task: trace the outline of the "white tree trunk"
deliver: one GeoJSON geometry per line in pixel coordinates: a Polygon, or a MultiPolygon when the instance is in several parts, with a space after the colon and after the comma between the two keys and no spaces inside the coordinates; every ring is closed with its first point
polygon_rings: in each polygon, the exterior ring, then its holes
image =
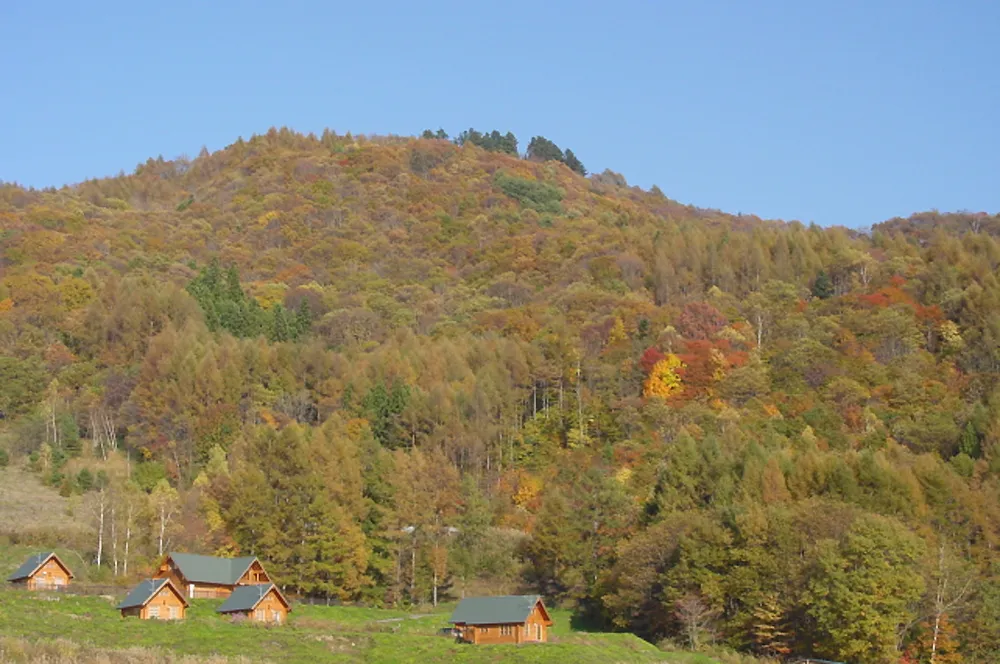
{"type": "Polygon", "coordinates": [[[103,553],[104,532],[104,528],[106,505],[106,489],[102,487],[99,493],[99,512],[98,535],[98,542],[96,563],[99,568],[101,566],[103,553]]]}
{"type": "Polygon", "coordinates": [[[125,529],[125,535],[123,557],[123,575],[128,576],[128,569],[130,545],[131,534],[132,530],[133,506],[131,502],[127,505],[125,529]]]}
{"type": "Polygon", "coordinates": [[[107,411],[103,411],[103,415],[104,435],[107,445],[110,450],[117,450],[117,433],[116,426],[112,417],[107,411]]]}
{"type": "Polygon", "coordinates": [[[92,446],[96,449],[100,449],[101,458],[106,460],[107,456],[103,436],[103,427],[99,424],[97,414],[95,409],[91,408],[89,413],[90,427],[92,446]]]}
{"type": "Polygon", "coordinates": [[[110,518],[111,538],[113,565],[113,575],[118,577],[119,571],[118,538],[116,501],[112,500],[110,518]]]}
{"type": "Polygon", "coordinates": [[[159,531],[158,538],[158,555],[162,557],[163,551],[164,538],[167,522],[167,514],[165,505],[161,505],[160,508],[159,531]]]}
{"type": "Polygon", "coordinates": [[[930,664],[934,664],[936,656],[937,647],[940,628],[941,614],[937,613],[935,617],[930,659],[930,664]]]}

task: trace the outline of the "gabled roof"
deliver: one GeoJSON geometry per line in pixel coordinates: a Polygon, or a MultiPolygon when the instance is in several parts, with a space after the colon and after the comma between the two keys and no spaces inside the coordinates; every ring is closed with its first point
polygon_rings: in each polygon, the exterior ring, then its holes
{"type": "Polygon", "coordinates": [[[117,608],[120,609],[125,609],[145,606],[164,586],[168,586],[182,602],[184,606],[188,606],[188,602],[169,579],[164,578],[162,579],[147,579],[142,581],[134,588],[129,593],[117,608]]]}
{"type": "MultiPolygon", "coordinates": [[[[524,623],[530,615],[537,604],[541,603],[541,597],[537,595],[523,595],[519,596],[475,597],[462,599],[451,616],[450,622],[457,624],[499,624],[524,623]]],[[[543,603],[541,608],[547,622],[551,622],[543,603]]]]}
{"type": "Polygon", "coordinates": [[[239,585],[226,600],[216,611],[220,613],[251,611],[273,590],[276,595],[290,612],[290,605],[274,584],[239,585]]]}
{"type": "Polygon", "coordinates": [[[223,558],[185,553],[170,553],[169,557],[176,565],[187,582],[223,585],[236,585],[240,579],[257,559],[253,556],[236,558],[223,558]]]}
{"type": "Polygon", "coordinates": [[[59,559],[54,552],[46,552],[33,555],[26,561],[13,573],[8,577],[7,581],[11,582],[18,581],[29,578],[51,558],[54,558],[57,563],[66,571],[70,578],[74,578],[74,576],[67,566],[59,559]]]}

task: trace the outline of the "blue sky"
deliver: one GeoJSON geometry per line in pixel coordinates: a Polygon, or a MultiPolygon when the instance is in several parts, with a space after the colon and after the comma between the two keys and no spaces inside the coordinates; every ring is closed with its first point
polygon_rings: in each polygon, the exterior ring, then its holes
{"type": "Polygon", "coordinates": [[[524,145],[537,133],[573,150],[592,171],[611,168],[643,188],[657,184],[672,198],[688,203],[769,217],[859,226],[929,208],[1000,211],[1000,3],[987,0],[814,0],[561,1],[292,2],[160,2],[11,2],[0,3],[0,179],[35,186],[59,185],[130,170],[150,156],[195,155],[203,145],[213,150],[274,125],[308,132],[330,127],[340,132],[414,134],[428,127],[512,130],[524,145]]]}

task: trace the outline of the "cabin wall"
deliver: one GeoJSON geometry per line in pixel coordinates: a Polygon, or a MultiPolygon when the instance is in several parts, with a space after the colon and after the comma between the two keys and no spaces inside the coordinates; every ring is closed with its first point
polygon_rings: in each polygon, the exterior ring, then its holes
{"type": "Polygon", "coordinates": [[[26,584],[27,588],[31,590],[38,589],[62,588],[68,586],[70,582],[70,576],[54,559],[50,559],[29,578],[26,584]]]}
{"type": "Polygon", "coordinates": [[[286,607],[275,594],[273,590],[257,605],[250,619],[256,622],[283,624],[287,621],[287,616],[288,612],[286,607]]]}
{"type": "Polygon", "coordinates": [[[522,642],[546,642],[548,636],[545,618],[542,612],[536,604],[522,628],[522,642]]]}
{"type": "Polygon", "coordinates": [[[464,630],[466,640],[472,643],[479,644],[512,644],[521,642],[521,630],[522,626],[519,624],[494,624],[490,625],[474,625],[466,626],[464,630]]]}
{"type": "Polygon", "coordinates": [[[169,587],[165,586],[150,600],[143,606],[140,616],[143,619],[158,619],[162,620],[183,619],[185,615],[185,607],[182,601],[169,587]]]}
{"type": "Polygon", "coordinates": [[[122,617],[135,617],[142,618],[142,607],[132,607],[125,609],[121,609],[121,613],[122,617]]]}
{"type": "Polygon", "coordinates": [[[232,594],[233,586],[227,586],[208,584],[189,584],[184,586],[182,591],[190,598],[215,599],[226,599],[232,594]]]}
{"type": "Polygon", "coordinates": [[[270,583],[271,581],[265,570],[263,568],[259,561],[254,561],[254,562],[247,571],[240,579],[237,585],[249,585],[270,583]]]}

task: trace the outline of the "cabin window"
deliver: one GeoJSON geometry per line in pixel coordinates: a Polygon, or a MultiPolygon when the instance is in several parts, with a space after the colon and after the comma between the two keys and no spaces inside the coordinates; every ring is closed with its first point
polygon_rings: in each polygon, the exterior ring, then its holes
{"type": "Polygon", "coordinates": [[[513,634],[513,629],[511,625],[502,625],[500,628],[500,634],[503,636],[509,636],[513,634]]]}
{"type": "Polygon", "coordinates": [[[170,606],[169,609],[169,618],[173,620],[177,618],[177,607],[175,606],[170,606]]]}
{"type": "Polygon", "coordinates": [[[487,627],[482,627],[481,629],[484,635],[489,633],[489,628],[487,627]]]}
{"type": "Polygon", "coordinates": [[[158,619],[160,616],[160,607],[155,605],[149,607],[148,614],[150,618],[154,618],[158,619]]]}
{"type": "Polygon", "coordinates": [[[257,609],[255,612],[255,620],[262,622],[266,620],[266,614],[265,609],[257,609]]]}
{"type": "Polygon", "coordinates": [[[272,610],[271,614],[272,616],[272,621],[275,623],[281,623],[281,616],[280,612],[276,610],[272,610]]]}

